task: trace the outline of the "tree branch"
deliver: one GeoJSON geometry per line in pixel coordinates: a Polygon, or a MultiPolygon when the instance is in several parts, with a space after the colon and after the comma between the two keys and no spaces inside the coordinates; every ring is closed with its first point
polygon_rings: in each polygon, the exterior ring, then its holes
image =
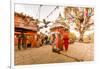
{"type": "Polygon", "coordinates": [[[87,30],[93,25],[95,24],[93,23],[91,23],[85,26],[85,30],[87,30]]]}

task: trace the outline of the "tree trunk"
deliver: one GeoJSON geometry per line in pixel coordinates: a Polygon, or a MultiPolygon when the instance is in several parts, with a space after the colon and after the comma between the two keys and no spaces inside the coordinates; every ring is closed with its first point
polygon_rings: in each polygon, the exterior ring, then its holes
{"type": "Polygon", "coordinates": [[[83,42],[83,34],[80,34],[80,37],[79,42],[83,42]]]}
{"type": "Polygon", "coordinates": [[[83,38],[84,32],[82,30],[80,33],[80,37],[79,41],[82,42],[83,42],[83,38]]]}

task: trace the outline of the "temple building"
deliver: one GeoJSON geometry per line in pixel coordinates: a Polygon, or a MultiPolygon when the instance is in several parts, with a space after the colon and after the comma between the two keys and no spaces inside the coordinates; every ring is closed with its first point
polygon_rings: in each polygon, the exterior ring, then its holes
{"type": "Polygon", "coordinates": [[[63,45],[62,47],[63,43],[62,45],[63,41],[61,38],[63,37],[63,36],[61,32],[59,31],[62,31],[64,29],[67,31],[63,33],[68,33],[69,29],[68,31],[69,27],[68,26],[64,21],[64,19],[61,15],[60,13],[58,17],[55,21],[55,24],[54,22],[50,29],[51,32],[51,38],[53,38],[53,35],[52,34],[57,34],[58,36],[56,37],[60,37],[58,39],[58,47],[62,49],[63,45]]]}
{"type": "Polygon", "coordinates": [[[18,47],[23,46],[24,48],[31,47],[35,47],[37,43],[37,39],[36,38],[38,29],[37,20],[32,18],[32,17],[24,15],[22,14],[24,13],[19,13],[15,12],[14,15],[14,30],[15,30],[14,34],[14,38],[15,44],[13,44],[17,47],[20,46],[18,47]]]}
{"type": "Polygon", "coordinates": [[[61,15],[60,13],[58,17],[52,25],[50,29],[51,32],[55,32],[56,31],[57,33],[57,29],[62,28],[64,28],[68,30],[69,26],[68,27],[67,23],[65,23],[64,19],[61,15]]]}

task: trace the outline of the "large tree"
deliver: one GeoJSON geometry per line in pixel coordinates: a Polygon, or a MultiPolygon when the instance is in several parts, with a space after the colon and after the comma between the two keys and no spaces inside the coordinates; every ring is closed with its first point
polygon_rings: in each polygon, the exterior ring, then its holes
{"type": "Polygon", "coordinates": [[[91,19],[94,14],[93,11],[94,13],[93,9],[94,10],[93,8],[88,8],[82,7],[78,8],[80,7],[66,7],[64,10],[65,17],[69,22],[67,23],[70,23],[70,19],[75,25],[74,29],[75,27],[75,31],[76,30],[80,33],[80,37],[79,41],[83,41],[83,37],[84,33],[88,30],[90,30],[90,27],[94,25],[94,24],[93,20],[92,22],[91,19]]]}

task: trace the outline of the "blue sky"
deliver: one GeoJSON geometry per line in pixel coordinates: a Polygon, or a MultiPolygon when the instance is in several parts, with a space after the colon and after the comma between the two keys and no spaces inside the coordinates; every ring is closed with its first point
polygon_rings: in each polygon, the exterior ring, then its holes
{"type": "MultiPolygon", "coordinates": [[[[47,6],[43,5],[42,7],[41,5],[40,14],[40,20],[44,19],[52,21],[56,20],[60,12],[63,17],[63,15],[64,7],[59,7],[59,9],[56,9],[47,19],[46,17],[54,10],[56,6],[52,6],[51,4],[51,6],[47,6]]],[[[21,12],[25,13],[25,14],[33,17],[34,18],[39,18],[39,9],[40,5],[34,5],[20,4],[15,4],[15,11],[17,12],[21,12]]]]}

